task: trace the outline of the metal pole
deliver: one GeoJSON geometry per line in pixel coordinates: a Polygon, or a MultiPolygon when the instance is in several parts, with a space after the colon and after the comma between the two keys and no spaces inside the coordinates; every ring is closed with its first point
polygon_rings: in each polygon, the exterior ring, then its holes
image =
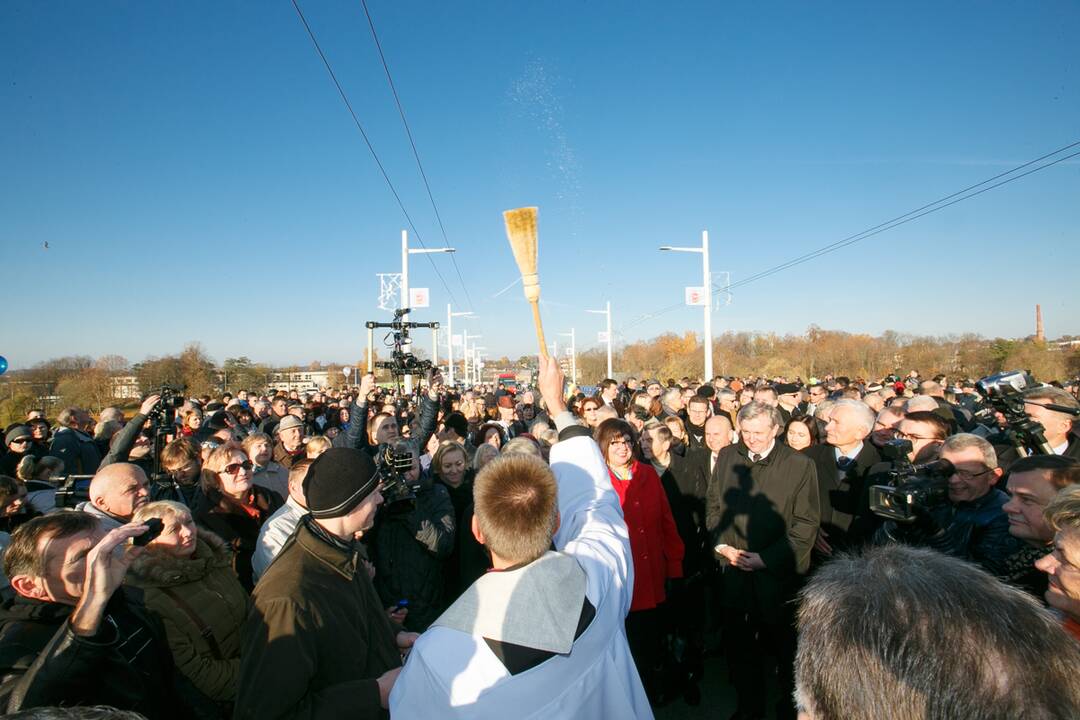
{"type": "Polygon", "coordinates": [[[367,333],[368,338],[367,349],[367,372],[374,374],[373,361],[373,329],[368,328],[367,333]]]}
{"type": "Polygon", "coordinates": [[[613,378],[612,361],[612,337],[611,314],[611,305],[610,301],[607,301],[606,306],[607,328],[607,378],[613,378]]]}
{"type": "MultiPolygon", "coordinates": [[[[408,263],[409,256],[407,231],[402,229],[401,234],[402,260],[401,287],[401,308],[409,308],[409,286],[408,263]]],[[[406,375],[404,378],[404,390],[406,394],[411,393],[413,388],[413,379],[411,375],[406,375]]],[[[406,353],[411,352],[411,342],[402,346],[402,351],[406,353]]],[[[410,317],[407,315],[402,318],[403,321],[409,321],[410,317]]]]}
{"type": "Polygon", "coordinates": [[[432,328],[433,348],[433,354],[432,363],[434,368],[438,371],[438,327],[432,328]]]}
{"type": "Polygon", "coordinates": [[[704,382],[711,382],[713,375],[713,357],[711,311],[712,301],[712,294],[709,253],[708,231],[702,230],[702,237],[703,275],[705,299],[704,312],[704,382]]]}
{"type": "Polygon", "coordinates": [[[451,389],[454,385],[454,371],[452,345],[453,340],[452,325],[452,319],[451,304],[447,303],[447,330],[448,350],[447,354],[448,358],[448,382],[451,389]]]}

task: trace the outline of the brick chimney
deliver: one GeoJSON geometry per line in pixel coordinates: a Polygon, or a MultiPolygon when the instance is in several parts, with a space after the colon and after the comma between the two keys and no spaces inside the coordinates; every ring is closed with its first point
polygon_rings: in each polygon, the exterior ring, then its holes
{"type": "Polygon", "coordinates": [[[1041,305],[1037,304],[1036,307],[1036,329],[1035,340],[1040,343],[1045,342],[1044,328],[1041,310],[1041,305]]]}

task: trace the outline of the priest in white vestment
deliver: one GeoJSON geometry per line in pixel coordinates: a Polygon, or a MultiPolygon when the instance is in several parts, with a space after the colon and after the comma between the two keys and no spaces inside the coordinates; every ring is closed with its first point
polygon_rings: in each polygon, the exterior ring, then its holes
{"type": "Polygon", "coordinates": [[[468,718],[506,720],[581,718],[652,718],[652,712],[627,644],[624,627],[633,589],[633,572],[628,533],[604,460],[588,429],[577,424],[564,405],[562,374],[556,361],[540,357],[539,388],[561,434],[550,452],[550,470],[539,460],[523,456],[502,457],[490,462],[477,478],[474,490],[476,508],[472,531],[491,550],[494,569],[478,580],[417,640],[390,695],[392,718],[468,718]]]}

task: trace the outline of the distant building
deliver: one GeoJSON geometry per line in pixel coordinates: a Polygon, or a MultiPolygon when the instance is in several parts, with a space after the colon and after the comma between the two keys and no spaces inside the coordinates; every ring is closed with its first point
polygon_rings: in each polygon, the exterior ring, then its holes
{"type": "Polygon", "coordinates": [[[121,376],[114,376],[110,378],[112,386],[112,395],[114,399],[122,400],[141,399],[137,375],[123,375],[121,376]]]}
{"type": "Polygon", "coordinates": [[[293,372],[272,372],[269,387],[270,391],[285,391],[296,390],[300,391],[315,390],[328,387],[330,383],[328,370],[307,370],[293,372]]]}

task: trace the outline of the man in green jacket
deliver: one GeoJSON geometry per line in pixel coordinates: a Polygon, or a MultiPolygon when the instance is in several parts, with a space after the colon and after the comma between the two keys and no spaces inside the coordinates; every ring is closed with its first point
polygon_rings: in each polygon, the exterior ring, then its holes
{"type": "Polygon", "coordinates": [[[386,718],[388,696],[401,667],[401,651],[411,646],[417,636],[403,631],[390,621],[357,554],[356,540],[372,526],[381,498],[375,464],[367,454],[351,448],[331,448],[312,463],[303,485],[309,513],[303,517],[297,531],[266,571],[254,591],[252,610],[242,630],[241,664],[234,718],[386,718]]]}

